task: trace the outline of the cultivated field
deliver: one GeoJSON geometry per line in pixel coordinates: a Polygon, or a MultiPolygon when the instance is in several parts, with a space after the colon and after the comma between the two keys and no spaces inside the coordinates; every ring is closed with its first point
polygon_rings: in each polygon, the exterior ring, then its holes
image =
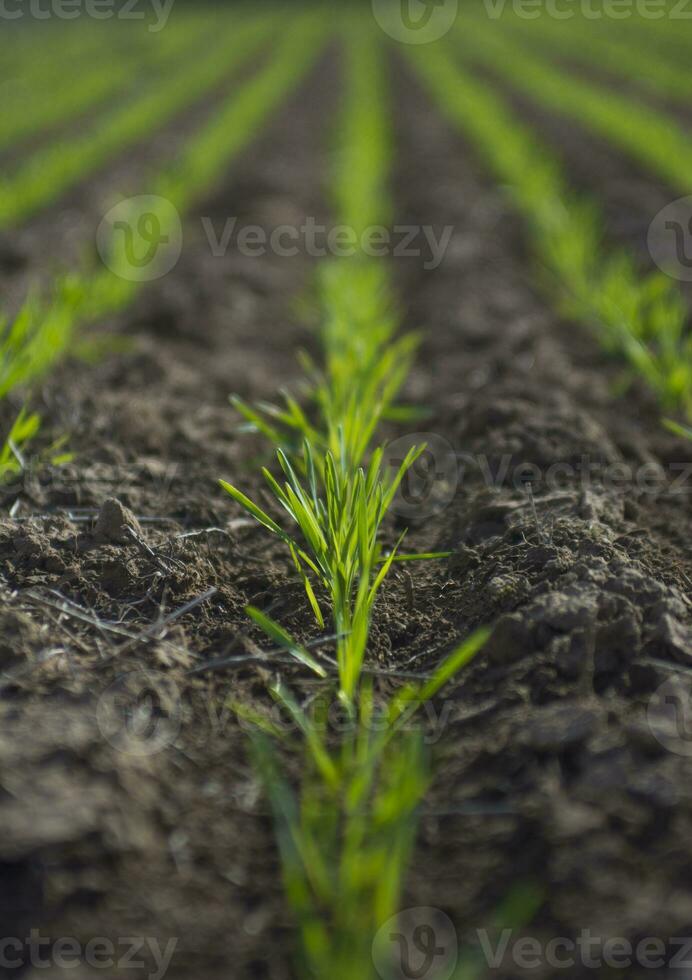
{"type": "Polygon", "coordinates": [[[453,980],[692,976],[692,11],[671,0],[402,2],[157,4],[83,3],[75,20],[39,0],[0,11],[0,976],[201,980],[453,980]]]}

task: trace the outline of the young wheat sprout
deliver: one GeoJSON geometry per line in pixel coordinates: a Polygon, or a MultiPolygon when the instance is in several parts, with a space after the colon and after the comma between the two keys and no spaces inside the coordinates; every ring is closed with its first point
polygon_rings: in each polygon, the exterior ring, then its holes
{"type": "MultiPolygon", "coordinates": [[[[253,723],[252,754],[273,808],[287,898],[299,925],[302,975],[319,980],[366,980],[373,972],[372,941],[379,927],[396,911],[415,834],[415,816],[430,779],[422,738],[412,720],[420,705],[435,695],[482,646],[487,634],[480,630],[444,661],[427,683],[411,684],[383,703],[364,674],[373,608],[394,561],[442,557],[434,554],[399,556],[403,533],[388,554],[383,551],[380,532],[403,476],[425,447],[413,447],[394,473],[384,467],[384,447],[374,444],[380,421],[393,404],[409,372],[417,341],[413,335],[400,335],[386,265],[362,255],[326,262],[317,275],[322,321],[322,365],[305,360],[310,383],[311,402],[305,409],[285,392],[282,405],[250,406],[235,398],[234,403],[246,421],[270,439],[276,447],[277,471],[262,470],[276,507],[288,520],[276,519],[232,484],[222,482],[224,489],[270,533],[284,541],[303,584],[318,628],[326,627],[322,604],[327,604],[337,650],[338,697],[348,724],[337,741],[328,724],[331,685],[324,664],[258,608],[247,612],[269,638],[325,683],[326,702],[316,699],[307,711],[282,679],[270,685],[270,694],[284,707],[299,734],[302,769],[298,794],[277,755],[278,733],[260,715],[235,702],[234,709],[253,723]]],[[[341,121],[340,163],[334,176],[333,198],[338,218],[356,230],[387,221],[390,212],[386,190],[391,154],[380,43],[375,34],[348,21],[346,41],[347,93],[341,121]]]]}

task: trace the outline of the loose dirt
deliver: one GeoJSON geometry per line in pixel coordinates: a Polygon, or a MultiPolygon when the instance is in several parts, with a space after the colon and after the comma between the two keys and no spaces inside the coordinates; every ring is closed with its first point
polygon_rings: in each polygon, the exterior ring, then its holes
{"type": "MultiPolygon", "coordinates": [[[[671,938],[691,921],[692,764],[684,747],[646,721],[651,696],[667,680],[683,692],[692,650],[689,477],[674,494],[666,482],[673,464],[692,465],[692,449],[661,430],[655,404],[636,386],[618,394],[621,370],[580,327],[560,321],[538,289],[520,223],[465,144],[450,131],[397,63],[397,222],[455,228],[441,268],[425,271],[419,258],[392,260],[407,327],[422,329],[423,343],[405,398],[431,412],[418,431],[434,435],[430,488],[401,499],[386,532],[392,538],[408,524],[410,549],[451,549],[451,560],[403,567],[392,576],[375,613],[371,658],[381,669],[424,672],[480,623],[497,624],[487,648],[427,718],[437,777],[426,804],[405,902],[442,908],[455,924],[463,947],[472,945],[475,929],[496,925],[501,902],[526,885],[538,896],[527,931],[545,940],[590,928],[600,936],[671,938]],[[645,466],[655,493],[640,481],[645,466]]],[[[247,601],[266,609],[305,641],[315,637],[301,590],[282,551],[245,520],[215,484],[219,476],[258,494],[257,463],[267,455],[261,440],[241,434],[226,396],[272,399],[280,382],[300,392],[296,347],[316,348],[309,315],[312,258],[212,258],[198,222],[190,220],[182,259],[174,274],[148,287],[134,309],[108,326],[133,347],[94,366],[67,365],[44,385],[39,405],[56,433],[68,431],[76,461],[53,474],[33,473],[4,497],[14,516],[1,522],[0,852],[4,934],[79,938],[137,936],[179,941],[167,977],[289,978],[292,924],[284,906],[271,823],[228,699],[266,703],[265,684],[278,664],[262,655],[263,640],[243,615],[247,601]],[[153,684],[161,715],[138,755],[117,722],[120,703],[134,704],[153,684]]],[[[324,193],[338,78],[323,64],[199,213],[267,225],[327,219],[324,193]]],[[[392,427],[391,438],[417,436],[392,427]]],[[[495,976],[517,977],[511,964],[495,976]]]]}

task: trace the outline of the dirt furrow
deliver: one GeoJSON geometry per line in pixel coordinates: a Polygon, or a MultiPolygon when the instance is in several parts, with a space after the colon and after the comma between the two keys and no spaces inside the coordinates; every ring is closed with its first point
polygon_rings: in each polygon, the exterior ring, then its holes
{"type": "Polygon", "coordinates": [[[170,977],[213,977],[233,966],[233,976],[286,978],[288,943],[276,935],[286,924],[269,820],[258,802],[257,782],[245,759],[244,738],[226,701],[265,687],[256,670],[243,669],[246,602],[303,609],[299,591],[286,582],[286,564],[254,529],[246,527],[218,487],[218,477],[253,486],[260,443],[239,435],[227,395],[272,398],[279,382],[291,385],[299,376],[295,348],[312,346],[310,331],[290,309],[307,285],[314,260],[307,255],[248,257],[231,246],[226,257],[214,258],[199,218],[210,218],[219,237],[227,219],[268,228],[323,217],[322,185],[335,78],[324,66],[286,105],[254,147],[235,162],[225,183],[186,224],[184,252],[174,273],[146,287],[136,306],[113,325],[115,333],[132,340],[133,351],[80,370],[67,364],[45,387],[41,409],[56,433],[68,430],[76,462],[53,474],[50,482],[28,473],[20,490],[16,519],[0,524],[3,607],[1,616],[0,792],[0,869],[11,884],[3,908],[6,935],[23,936],[33,927],[50,937],[136,936],[178,941],[170,977]],[[101,712],[126,697],[116,678],[134,673],[134,684],[159,683],[164,670],[168,679],[153,692],[162,713],[163,752],[124,751],[117,730],[104,739],[101,712]],[[206,670],[207,663],[241,656],[229,671],[206,670]],[[115,498],[137,518],[113,504],[98,512],[107,498],[115,498]]]}
{"type": "MultiPolygon", "coordinates": [[[[662,433],[655,410],[635,391],[617,396],[611,386],[617,372],[586,333],[557,319],[531,284],[534,269],[525,252],[522,230],[503,192],[488,181],[469,146],[450,132],[409,80],[401,79],[399,213],[412,223],[455,226],[453,241],[438,272],[416,274],[414,260],[403,273],[411,323],[423,325],[425,343],[410,390],[434,408],[425,428],[448,446],[460,465],[454,478],[438,449],[429,470],[439,478],[413,487],[424,517],[429,500],[452,498],[436,516],[422,520],[408,545],[454,549],[451,565],[414,577],[411,603],[431,620],[428,636],[415,638],[420,664],[457,634],[486,621],[498,623],[493,637],[455,697],[439,708],[433,730],[441,762],[410,885],[411,904],[443,907],[470,943],[475,928],[490,927],[500,902],[518,884],[529,880],[543,891],[544,904],[529,932],[545,941],[589,928],[604,937],[675,937],[692,915],[688,837],[692,819],[691,766],[685,738],[675,739],[673,719],[647,719],[647,708],[663,683],[684,693],[692,650],[692,597],[689,475],[675,496],[653,490],[675,462],[689,466],[691,449],[662,433]]],[[[518,975],[509,958],[503,976],[518,975]]],[[[539,976],[554,975],[544,962],[539,976]]],[[[404,519],[415,523],[415,508],[404,519]]]]}
{"type": "MultiPolygon", "coordinates": [[[[450,549],[452,560],[399,568],[377,606],[370,654],[384,666],[423,670],[481,622],[498,622],[495,634],[458,689],[429,718],[439,774],[424,816],[407,902],[444,908],[465,943],[519,882],[533,882],[545,895],[532,932],[548,939],[592,926],[600,935],[671,937],[692,915],[688,837],[692,820],[691,763],[675,738],[647,723],[646,706],[663,681],[682,684],[692,645],[689,477],[672,493],[672,464],[692,464],[691,450],[661,430],[655,405],[637,389],[615,396],[620,369],[580,327],[559,321],[535,287],[535,270],[521,228],[506,199],[397,63],[394,80],[398,145],[397,223],[454,233],[439,269],[424,268],[422,257],[391,260],[409,326],[422,329],[423,345],[405,396],[431,413],[415,432],[392,426],[391,438],[430,442],[429,464],[399,495],[388,534],[410,526],[409,549],[450,549]]],[[[179,940],[168,977],[234,977],[288,978],[290,935],[267,815],[227,700],[261,698],[271,665],[260,661],[242,609],[247,600],[268,609],[303,640],[313,635],[300,583],[291,580],[284,554],[238,516],[214,485],[219,475],[253,490],[262,445],[238,436],[226,398],[234,390],[249,398],[271,398],[279,382],[300,387],[294,348],[315,344],[304,317],[291,314],[292,299],[310,281],[312,258],[212,256],[200,223],[187,224],[184,252],[175,273],[150,286],[116,328],[135,342],[135,349],[78,375],[69,366],[45,387],[43,408],[70,437],[78,459],[47,482],[30,473],[14,520],[0,524],[1,611],[0,820],[9,829],[0,842],[0,862],[12,885],[7,936],[38,926],[51,936],[147,936],[179,940]],[[137,756],[120,751],[127,732],[109,729],[108,707],[133,698],[117,677],[152,670],[162,718],[145,743],[166,750],[137,756]],[[108,496],[134,511],[136,521],[114,503],[97,514],[108,496]]],[[[226,186],[200,208],[219,232],[226,217],[270,228],[326,218],[323,194],[335,78],[323,64],[253,149],[234,165],[226,186]]]]}

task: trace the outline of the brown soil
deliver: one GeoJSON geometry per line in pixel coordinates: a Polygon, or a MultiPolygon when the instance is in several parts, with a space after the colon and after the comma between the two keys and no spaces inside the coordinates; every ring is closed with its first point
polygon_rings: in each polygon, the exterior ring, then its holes
{"type": "Polygon", "coordinates": [[[529,284],[520,228],[501,191],[489,188],[469,162],[474,153],[450,136],[420,102],[408,90],[399,199],[412,220],[454,224],[456,241],[439,272],[408,279],[411,320],[428,325],[418,387],[437,409],[429,430],[445,436],[466,463],[464,484],[431,540],[431,523],[416,532],[416,544],[455,547],[455,558],[419,598],[421,607],[437,610],[441,644],[458,629],[489,620],[497,624],[486,654],[478,659],[454,698],[439,750],[444,759],[423,830],[410,898],[418,904],[442,905],[456,921],[486,927],[500,901],[522,877],[541,884],[546,900],[530,932],[544,940],[590,928],[595,935],[630,938],[682,936],[692,910],[685,882],[690,870],[685,839],[690,821],[689,760],[662,747],[647,724],[646,704],[661,682],[689,668],[691,573],[689,486],[680,495],[641,493],[626,478],[616,489],[606,480],[565,479],[546,487],[545,470],[557,459],[573,465],[586,458],[603,474],[610,464],[635,469],[645,463],[665,470],[692,457],[690,449],[665,435],[644,392],[613,395],[620,367],[605,361],[587,334],[556,320],[529,284]],[[527,462],[538,468],[532,495],[512,484],[527,462]],[[500,473],[504,457],[508,477],[491,491],[478,467],[500,473]],[[435,174],[435,182],[415,181],[414,174],[435,174]]]}
{"type": "MultiPolygon", "coordinates": [[[[453,550],[452,560],[396,572],[376,609],[371,657],[384,669],[424,671],[480,623],[497,624],[488,647],[435,709],[445,723],[434,729],[437,781],[427,799],[406,904],[442,908],[470,947],[476,929],[494,925],[501,900],[528,883],[542,896],[529,931],[544,940],[589,929],[602,937],[677,937],[692,919],[689,842],[692,819],[692,761],[667,747],[647,723],[647,703],[664,680],[679,678],[681,694],[692,648],[689,477],[678,494],[667,485],[675,463],[692,464],[692,449],[665,433],[645,391],[614,394],[622,373],[580,328],[557,320],[537,290],[520,224],[464,144],[446,128],[408,76],[397,67],[397,222],[454,227],[454,239],[440,268],[432,273],[413,258],[392,263],[408,326],[423,328],[424,343],[405,395],[432,412],[422,427],[437,436],[432,494],[401,501],[387,533],[409,524],[411,548],[453,550]],[[660,491],[648,492],[633,478],[646,463],[660,491]],[[461,464],[455,479],[447,451],[461,464]],[[558,461],[573,470],[548,473],[558,461]]],[[[271,825],[228,698],[262,701],[272,665],[242,610],[248,600],[266,609],[305,641],[315,637],[301,592],[282,551],[246,522],[215,484],[220,476],[257,493],[262,443],[239,433],[227,395],[271,399],[280,383],[300,390],[295,350],[315,343],[294,301],[308,295],[313,262],[308,256],[212,259],[197,221],[189,221],[184,254],[174,274],[152,285],[111,329],[134,340],[134,350],[93,367],[66,366],[43,387],[40,406],[55,432],[69,431],[76,462],[51,474],[31,473],[3,501],[14,515],[1,523],[0,871],[4,878],[2,935],[78,938],[140,936],[179,941],[167,977],[289,978],[293,926],[284,905],[271,825]],[[109,723],[108,707],[142,692],[143,669],[159,695],[160,725],[139,743],[162,751],[133,755],[109,723]]],[[[276,226],[326,216],[324,192],[336,78],[325,64],[240,161],[199,214],[276,226]]],[[[523,975],[511,964],[491,975],[523,975]]]]}

